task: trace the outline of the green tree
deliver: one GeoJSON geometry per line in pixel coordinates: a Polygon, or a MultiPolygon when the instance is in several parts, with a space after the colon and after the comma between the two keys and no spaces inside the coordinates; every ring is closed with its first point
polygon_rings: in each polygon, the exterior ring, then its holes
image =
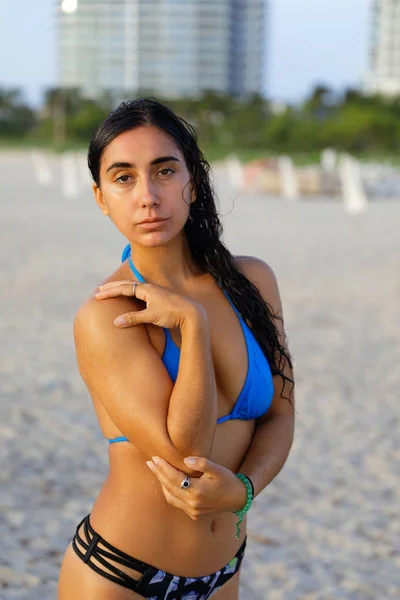
{"type": "Polygon", "coordinates": [[[31,131],[35,124],[36,119],[35,114],[32,108],[28,106],[23,97],[21,90],[17,89],[10,89],[0,88],[0,137],[17,138],[25,137],[31,131]]]}

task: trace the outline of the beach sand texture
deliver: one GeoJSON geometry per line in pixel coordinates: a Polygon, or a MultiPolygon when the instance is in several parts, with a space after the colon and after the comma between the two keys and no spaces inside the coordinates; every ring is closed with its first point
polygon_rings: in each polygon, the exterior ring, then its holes
{"type": "MultiPolygon", "coordinates": [[[[400,454],[399,421],[400,373],[400,202],[375,202],[363,215],[347,215],[338,201],[305,201],[289,203],[259,196],[236,195],[220,167],[216,176],[226,228],[225,238],[233,253],[260,256],[274,268],[280,284],[291,351],[294,355],[297,381],[297,419],[295,443],[283,471],[256,501],[249,517],[249,545],[242,573],[241,600],[383,600],[400,597],[400,454]]],[[[77,307],[98,283],[117,266],[124,241],[95,206],[87,181],[80,179],[78,192],[62,194],[62,175],[57,157],[49,159],[53,179],[47,187],[39,184],[30,155],[15,153],[0,155],[1,206],[0,239],[1,342],[0,347],[0,431],[1,463],[0,514],[0,600],[22,599],[43,600],[54,598],[60,560],[78,522],[89,510],[107,471],[107,446],[99,430],[89,398],[76,367],[72,335],[72,320],[77,307]]]]}

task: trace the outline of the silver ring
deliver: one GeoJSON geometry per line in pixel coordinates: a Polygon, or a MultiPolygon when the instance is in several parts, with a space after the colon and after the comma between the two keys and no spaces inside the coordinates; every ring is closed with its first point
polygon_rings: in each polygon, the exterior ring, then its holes
{"type": "Polygon", "coordinates": [[[135,297],[136,292],[137,282],[133,282],[133,297],[135,297]]]}
{"type": "Polygon", "coordinates": [[[181,483],[180,487],[182,488],[180,489],[188,489],[190,487],[191,483],[190,478],[186,475],[182,482],[181,483]]]}

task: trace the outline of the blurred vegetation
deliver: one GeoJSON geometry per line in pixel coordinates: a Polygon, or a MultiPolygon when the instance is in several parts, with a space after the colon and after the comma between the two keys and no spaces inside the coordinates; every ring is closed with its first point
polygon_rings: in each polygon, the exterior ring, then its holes
{"type": "MultiPolygon", "coordinates": [[[[318,85],[304,101],[297,105],[278,104],[255,95],[246,99],[238,99],[213,93],[205,93],[201,98],[172,100],[159,98],[198,129],[200,144],[209,160],[216,160],[234,152],[244,160],[280,153],[291,154],[312,162],[322,149],[331,147],[360,156],[371,156],[380,157],[397,155],[400,149],[400,97],[367,96],[358,91],[350,89],[339,95],[324,85],[318,85]]],[[[60,150],[78,147],[86,148],[93,133],[100,122],[117,104],[110,94],[106,94],[98,101],[84,98],[78,89],[50,89],[45,92],[42,106],[37,110],[28,105],[19,89],[0,89],[0,144],[18,146],[41,146],[60,150]]]]}

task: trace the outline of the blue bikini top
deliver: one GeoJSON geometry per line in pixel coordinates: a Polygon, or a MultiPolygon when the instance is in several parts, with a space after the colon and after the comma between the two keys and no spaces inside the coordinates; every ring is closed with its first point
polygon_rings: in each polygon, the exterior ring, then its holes
{"type": "MultiPolygon", "coordinates": [[[[231,413],[218,419],[217,424],[230,420],[238,419],[243,420],[251,420],[261,417],[269,408],[272,402],[274,387],[271,370],[268,362],[257,342],[252,332],[243,319],[226,292],[224,290],[225,295],[239,319],[245,339],[247,349],[248,369],[245,381],[231,413]]],[[[168,329],[164,329],[166,341],[162,360],[173,382],[175,382],[177,377],[180,357],[180,350],[173,340],[168,329]]],[[[146,282],[132,262],[130,255],[130,246],[127,245],[122,255],[122,263],[128,258],[130,267],[139,282],[146,282]]],[[[109,443],[128,441],[125,436],[109,439],[109,443]]]]}

